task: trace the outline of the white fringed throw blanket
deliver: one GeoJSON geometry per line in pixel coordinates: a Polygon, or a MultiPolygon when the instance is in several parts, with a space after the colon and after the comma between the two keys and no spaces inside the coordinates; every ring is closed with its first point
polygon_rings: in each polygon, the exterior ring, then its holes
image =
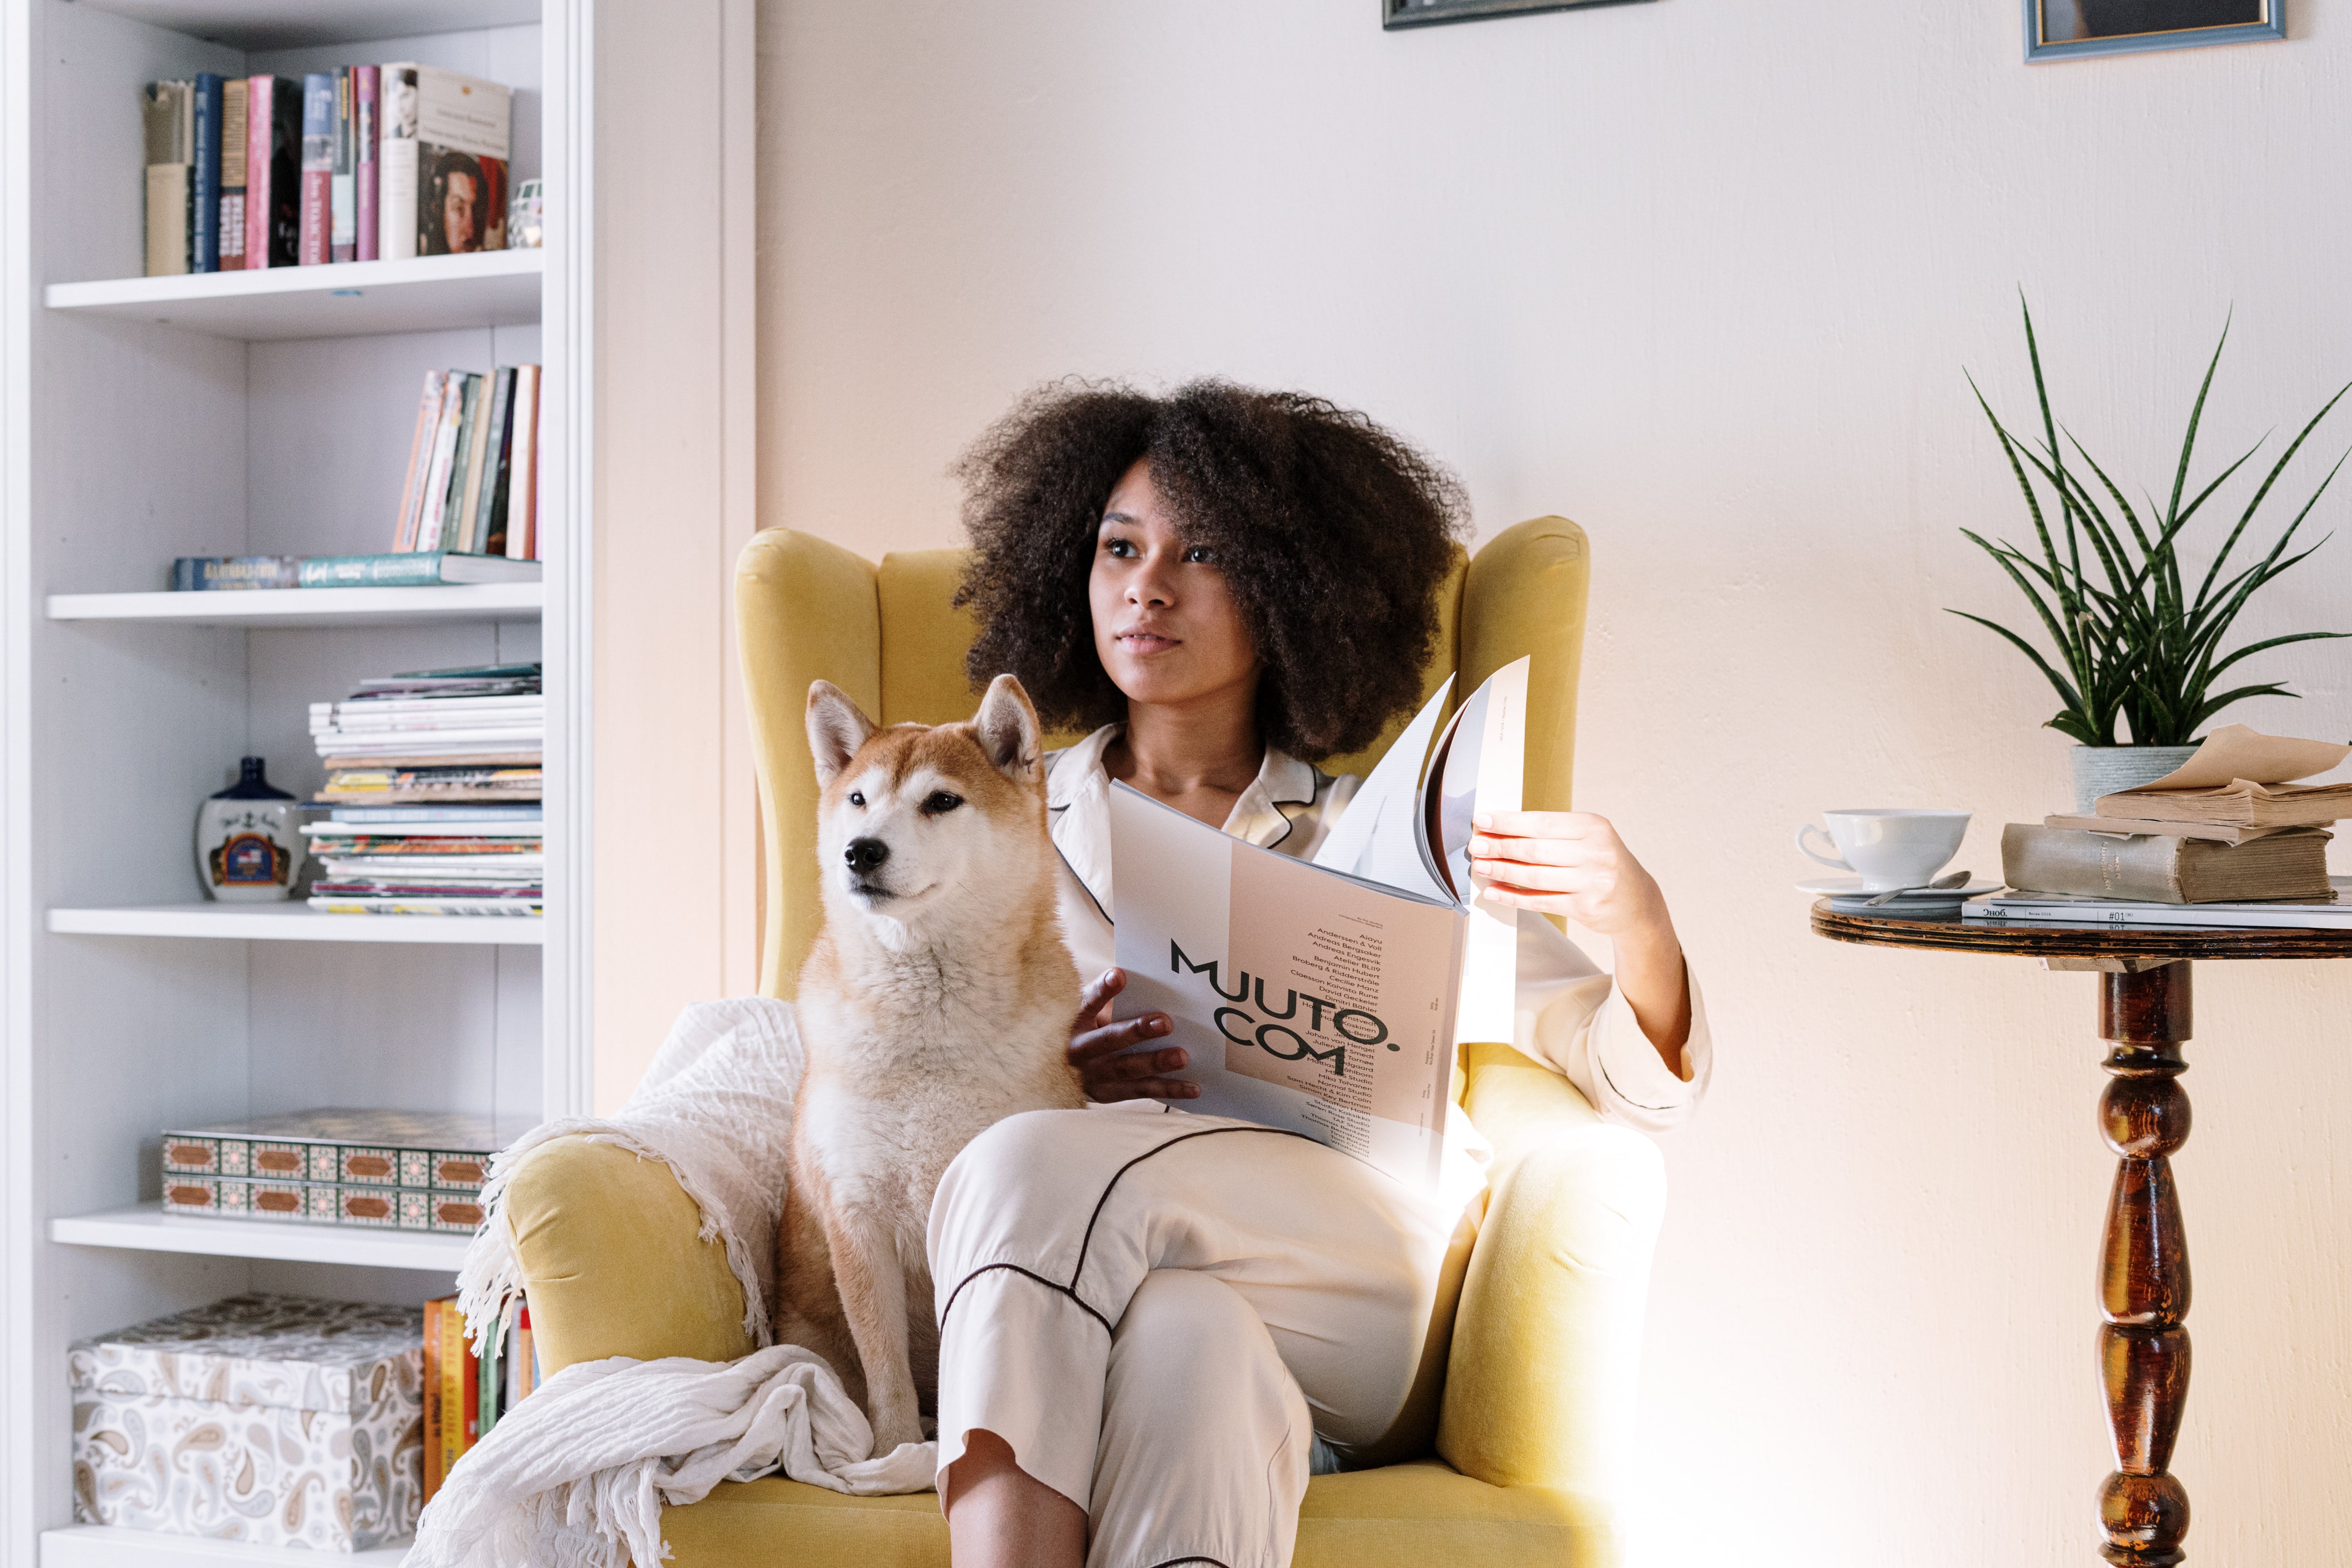
{"type": "Polygon", "coordinates": [[[701,1237],[718,1237],[746,1297],[745,1327],[761,1349],[735,1363],[616,1358],[564,1368],[506,1415],[454,1469],[425,1513],[408,1568],[648,1568],[669,1555],[658,1530],[661,1509],[700,1500],[719,1481],[782,1473],[793,1479],[859,1495],[925,1491],[934,1483],[936,1444],[906,1445],[885,1456],[871,1456],[871,1428],[826,1363],[800,1347],[772,1344],[766,1300],[785,1173],[792,1102],[803,1061],[790,1005],[768,999],[740,999],[687,1007],[631,1097],[611,1120],[575,1119],[544,1123],[497,1158],[483,1196],[488,1216],[459,1272],[459,1304],[476,1341],[494,1331],[522,1278],[501,1206],[506,1182],[526,1154],[554,1137],[585,1136],[668,1163],[701,1214],[701,1237]]]}

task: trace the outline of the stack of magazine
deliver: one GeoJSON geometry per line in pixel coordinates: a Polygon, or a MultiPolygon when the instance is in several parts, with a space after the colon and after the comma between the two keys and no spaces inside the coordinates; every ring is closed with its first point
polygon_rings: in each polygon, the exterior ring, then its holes
{"type": "Polygon", "coordinates": [[[2138,927],[2352,929],[2352,879],[2327,875],[2328,825],[2352,813],[2352,784],[2294,784],[2342,764],[2352,746],[2263,735],[2242,725],[2217,729],[2181,768],[2148,785],[2100,797],[2091,816],[2052,816],[2040,825],[2008,824],[2002,840],[2005,889],[1967,901],[1964,917],[1992,921],[2138,927]]]}

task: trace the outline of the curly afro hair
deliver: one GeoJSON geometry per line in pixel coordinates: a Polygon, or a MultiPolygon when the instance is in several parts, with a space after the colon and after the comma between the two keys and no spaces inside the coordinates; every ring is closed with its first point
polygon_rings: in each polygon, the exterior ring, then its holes
{"type": "Polygon", "coordinates": [[[1417,700],[1440,626],[1435,594],[1450,569],[1453,540],[1466,531],[1466,502],[1453,475],[1362,415],[1301,394],[1257,391],[1214,379],[1192,382],[1160,398],[1120,384],[1066,381],[1034,390],[963,456],[953,471],[967,488],[963,516],[975,550],[954,604],[973,608],[982,626],[967,662],[975,687],[1005,670],[1021,679],[1048,726],[1088,729],[1126,719],[1128,704],[1095,653],[1087,586],[1103,510],[1118,479],[1138,459],[1148,459],[1154,486],[1174,514],[1186,543],[1213,550],[1263,662],[1257,716],[1266,743],[1311,761],[1360,750],[1417,700]]]}

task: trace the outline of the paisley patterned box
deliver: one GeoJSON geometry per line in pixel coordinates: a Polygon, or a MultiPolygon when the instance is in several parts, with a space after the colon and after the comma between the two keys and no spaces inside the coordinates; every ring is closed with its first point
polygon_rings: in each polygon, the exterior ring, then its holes
{"type": "Polygon", "coordinates": [[[75,1343],[68,1355],[73,1400],[75,1514],[79,1521],[253,1543],[341,1552],[365,1551],[413,1533],[421,1506],[423,1315],[415,1310],[257,1293],[75,1343]]]}

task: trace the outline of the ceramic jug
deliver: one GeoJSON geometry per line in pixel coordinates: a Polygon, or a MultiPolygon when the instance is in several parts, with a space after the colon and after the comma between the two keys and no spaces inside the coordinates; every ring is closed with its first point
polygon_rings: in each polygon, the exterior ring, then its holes
{"type": "Polygon", "coordinates": [[[243,757],[239,782],[203,802],[196,820],[194,847],[200,880],[213,899],[223,901],[275,901],[289,898],[305,860],[305,844],[298,826],[295,796],[268,784],[262,757],[243,757]]]}

